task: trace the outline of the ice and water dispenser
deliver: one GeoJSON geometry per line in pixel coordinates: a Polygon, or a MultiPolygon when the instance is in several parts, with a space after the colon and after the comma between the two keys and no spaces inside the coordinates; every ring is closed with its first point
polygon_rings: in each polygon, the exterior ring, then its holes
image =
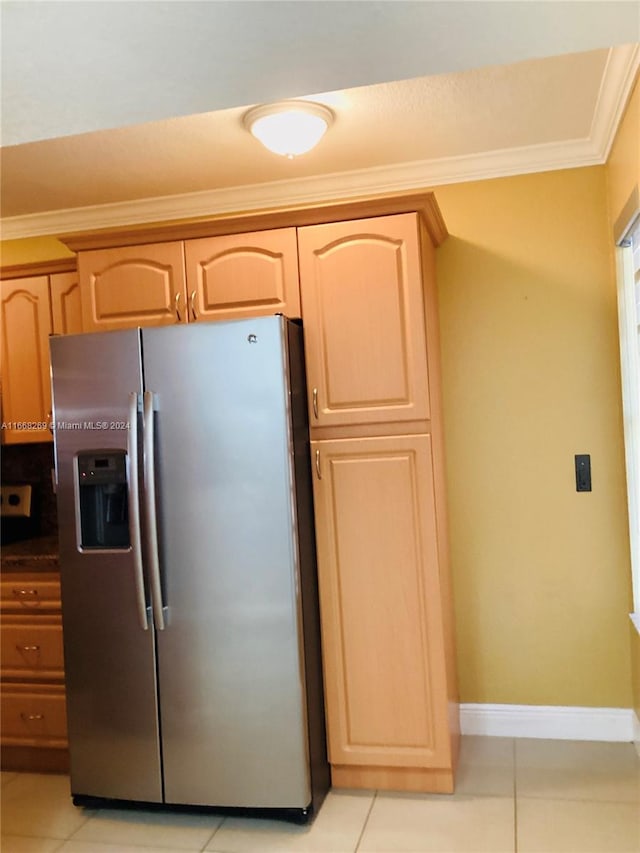
{"type": "Polygon", "coordinates": [[[78,498],[80,522],[80,547],[84,549],[103,550],[128,549],[130,545],[128,510],[126,452],[122,450],[112,450],[101,452],[93,451],[77,454],[78,498]]]}

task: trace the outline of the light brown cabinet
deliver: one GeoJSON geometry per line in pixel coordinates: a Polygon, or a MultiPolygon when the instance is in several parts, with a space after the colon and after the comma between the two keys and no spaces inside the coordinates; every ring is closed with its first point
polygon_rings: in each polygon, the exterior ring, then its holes
{"type": "Polygon", "coordinates": [[[300,318],[296,228],[282,228],[244,234],[226,235],[185,241],[186,274],[189,297],[190,321],[198,319],[231,319],[279,313],[291,318],[300,318]]]}
{"type": "Polygon", "coordinates": [[[84,332],[82,317],[82,306],[78,273],[74,272],[51,274],[50,279],[50,292],[52,319],[52,332],[57,335],[78,334],[84,332]]]}
{"type": "Polygon", "coordinates": [[[305,347],[309,387],[311,392],[310,422],[313,427],[416,421],[429,418],[428,378],[417,214],[400,215],[310,226],[299,230],[301,291],[305,330],[305,347]]]}
{"type": "Polygon", "coordinates": [[[102,331],[142,326],[153,326],[186,322],[187,310],[183,247],[181,240],[165,243],[120,247],[78,253],[78,266],[82,303],[82,323],[84,332],[102,331]]]}
{"type": "Polygon", "coordinates": [[[448,574],[433,242],[417,212],[317,225],[299,229],[300,275],[308,377],[317,546],[329,746],[333,785],[440,792],[453,791],[459,737],[454,647],[448,574]]]}
{"type": "Polygon", "coordinates": [[[152,326],[217,319],[229,319],[279,313],[292,317],[300,317],[296,232],[293,227],[236,235],[224,235],[184,241],[175,241],[117,247],[78,252],[78,262],[83,311],[83,331],[95,331],[144,326],[152,326]]]}
{"type": "Polygon", "coordinates": [[[59,576],[55,573],[4,572],[0,588],[2,657],[0,670],[1,688],[2,731],[0,739],[4,769],[65,769],[67,765],[67,739],[59,576]]]}
{"type": "Polygon", "coordinates": [[[316,472],[314,483],[325,667],[325,683],[330,759],[334,784],[383,787],[390,776],[400,780],[400,768],[410,768],[428,790],[450,790],[452,786],[452,741],[449,729],[448,690],[442,620],[443,595],[440,586],[431,440],[429,434],[311,442],[316,472]]]}
{"type": "Polygon", "coordinates": [[[51,414],[51,392],[50,388],[48,338],[51,331],[49,280],[47,275],[0,281],[2,352],[1,369],[2,391],[2,439],[4,443],[30,443],[52,440],[49,428],[51,414]]]}
{"type": "Polygon", "coordinates": [[[50,441],[51,404],[49,346],[48,339],[50,334],[74,334],[82,331],[80,292],[74,259],[15,268],[7,267],[2,269],[0,320],[2,343],[1,374],[2,386],[2,443],[28,443],[50,441]]]}

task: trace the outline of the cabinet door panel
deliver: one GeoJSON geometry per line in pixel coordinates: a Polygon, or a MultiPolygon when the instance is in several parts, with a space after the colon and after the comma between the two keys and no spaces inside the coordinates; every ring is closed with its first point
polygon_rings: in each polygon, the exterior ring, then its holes
{"type": "Polygon", "coordinates": [[[54,334],[78,334],[83,331],[82,320],[82,312],[79,279],[78,274],[73,272],[50,275],[50,286],[52,317],[52,330],[54,334]]]}
{"type": "Polygon", "coordinates": [[[309,387],[315,398],[310,407],[311,426],[377,423],[425,419],[429,417],[427,366],[417,217],[413,214],[299,228],[300,279],[309,387]]]}
{"type": "Polygon", "coordinates": [[[296,230],[292,228],[265,231],[185,241],[185,252],[188,290],[190,295],[190,319],[228,319],[281,313],[290,318],[300,317],[296,230]]]}
{"type": "Polygon", "coordinates": [[[314,482],[330,758],[333,765],[446,767],[450,757],[445,676],[430,437],[417,436],[312,442],[316,472],[314,482]]]}
{"type": "Polygon", "coordinates": [[[186,321],[186,298],[182,241],[81,252],[78,256],[84,331],[93,331],[170,324],[186,321]]]}
{"type": "Polygon", "coordinates": [[[1,281],[2,309],[1,317],[2,337],[2,420],[6,427],[2,431],[3,441],[7,443],[24,443],[50,441],[52,436],[48,426],[51,410],[48,338],[51,331],[48,276],[1,281]]]}

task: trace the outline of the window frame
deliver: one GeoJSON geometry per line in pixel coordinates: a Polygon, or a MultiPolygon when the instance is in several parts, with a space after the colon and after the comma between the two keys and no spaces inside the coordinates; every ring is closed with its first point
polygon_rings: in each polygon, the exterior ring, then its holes
{"type": "Polygon", "coordinates": [[[640,286],[640,199],[636,190],[625,207],[624,216],[617,222],[614,231],[616,246],[617,294],[623,417],[630,549],[634,611],[630,616],[640,634],[640,341],[639,337],[640,303],[636,295],[636,288],[640,286]]]}

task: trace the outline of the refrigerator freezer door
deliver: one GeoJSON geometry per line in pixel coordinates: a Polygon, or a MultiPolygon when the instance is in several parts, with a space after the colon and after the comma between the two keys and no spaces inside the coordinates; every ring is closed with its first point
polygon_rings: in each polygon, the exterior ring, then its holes
{"type": "MultiPolygon", "coordinates": [[[[139,330],[130,330],[114,333],[58,337],[50,339],[56,428],[55,435],[66,685],[71,766],[71,788],[74,795],[162,802],[153,626],[143,630],[145,607],[136,588],[137,575],[133,549],[125,546],[128,538],[120,535],[126,514],[121,490],[107,488],[93,501],[90,493],[87,503],[96,513],[105,508],[105,524],[118,523],[117,546],[109,547],[110,537],[88,538],[91,546],[80,551],[82,537],[76,503],[81,490],[91,492],[91,485],[77,486],[79,480],[102,479],[110,460],[122,458],[128,447],[129,394],[142,391],[139,330]]],[[[130,475],[130,459],[125,460],[130,475]]]]}
{"type": "Polygon", "coordinates": [[[299,609],[299,592],[286,363],[285,321],[277,316],[240,321],[142,330],[146,389],[154,392],[156,408],[156,488],[158,495],[160,561],[167,612],[166,629],[157,633],[165,792],[166,803],[305,809],[311,803],[299,609]]]}

